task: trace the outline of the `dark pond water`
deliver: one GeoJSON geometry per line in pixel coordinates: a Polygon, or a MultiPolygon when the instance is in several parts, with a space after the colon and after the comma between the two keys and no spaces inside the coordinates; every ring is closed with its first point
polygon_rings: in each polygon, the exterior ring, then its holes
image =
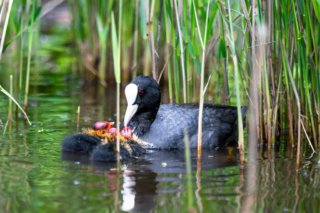
{"type": "MultiPolygon", "coordinates": [[[[77,131],[77,107],[81,105],[80,127],[89,126],[95,121],[103,119],[114,119],[115,105],[115,95],[112,84],[106,89],[106,96],[102,95],[105,91],[94,91],[89,88],[80,87],[80,82],[67,75],[53,72],[42,72],[42,74],[32,81],[29,115],[33,125],[25,128],[23,122],[14,123],[13,128],[7,131],[5,135],[0,134],[0,212],[101,212],[122,211],[145,212],[188,212],[188,200],[192,199],[193,208],[203,212],[320,212],[320,162],[316,156],[308,160],[304,158],[301,170],[295,171],[295,151],[281,147],[278,151],[272,152],[269,160],[266,152],[260,151],[257,165],[240,168],[238,152],[234,149],[214,150],[204,153],[201,167],[196,165],[196,156],[192,153],[192,177],[191,184],[187,181],[185,160],[183,152],[150,152],[140,159],[121,165],[122,171],[117,174],[114,164],[93,164],[84,156],[79,156],[62,154],[60,145],[63,137],[77,131]]],[[[7,102],[6,97],[0,96],[0,118],[5,122],[7,102]]]]}

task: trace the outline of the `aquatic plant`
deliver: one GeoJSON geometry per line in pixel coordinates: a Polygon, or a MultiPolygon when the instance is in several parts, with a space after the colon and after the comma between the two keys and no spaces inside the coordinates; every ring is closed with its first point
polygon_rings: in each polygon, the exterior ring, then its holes
{"type": "MultiPolygon", "coordinates": [[[[13,96],[8,92],[0,85],[0,92],[1,92],[6,95],[9,99],[10,100],[9,103],[9,109],[10,107],[10,102],[13,101],[18,107],[22,112],[30,125],[31,125],[31,123],[26,113],[25,112],[13,96]]],[[[12,92],[12,89],[9,90],[12,92]]]]}
{"type": "MultiPolygon", "coordinates": [[[[270,150],[275,142],[280,140],[280,136],[285,136],[288,128],[291,145],[299,147],[299,140],[303,144],[311,144],[302,142],[308,137],[312,143],[312,148],[316,150],[320,136],[319,93],[320,88],[319,75],[319,14],[319,2],[302,0],[290,3],[267,1],[219,1],[140,1],[136,3],[129,3],[123,6],[125,23],[121,39],[123,43],[122,49],[126,49],[127,55],[120,55],[127,60],[122,61],[122,74],[126,80],[129,75],[146,74],[156,71],[155,76],[161,76],[162,81],[168,82],[168,92],[170,102],[196,102],[201,99],[202,79],[207,79],[205,99],[214,103],[235,104],[238,108],[251,102],[251,92],[248,97],[249,85],[255,84],[258,102],[255,115],[257,137],[260,143],[266,142],[270,150]],[[260,78],[256,81],[252,82],[253,75],[256,71],[258,57],[261,48],[262,54],[259,66],[260,78]],[[264,25],[266,39],[262,43],[258,32],[264,25]],[[200,36],[207,26],[206,38],[202,41],[200,36]],[[206,12],[208,4],[211,9],[209,13],[206,12]],[[135,19],[130,18],[131,14],[136,14],[135,19]]],[[[240,135],[242,134],[241,118],[238,123],[240,135]]],[[[118,3],[113,2],[112,8],[118,7],[118,3]]],[[[240,145],[244,144],[242,136],[240,145]]],[[[76,21],[78,16],[73,16],[76,21]]]]}
{"type": "MultiPolygon", "coordinates": [[[[117,77],[118,89],[120,85],[119,76],[126,82],[137,74],[151,75],[156,76],[160,82],[168,85],[168,102],[202,102],[202,89],[206,91],[204,98],[207,102],[240,106],[254,104],[249,108],[254,111],[256,139],[254,143],[267,144],[270,151],[276,142],[287,143],[280,138],[289,138],[289,145],[298,148],[297,157],[306,149],[317,151],[320,139],[320,68],[319,64],[320,22],[320,3],[315,0],[310,1],[302,0],[285,2],[268,0],[264,1],[257,0],[225,1],[218,0],[188,1],[175,0],[171,1],[129,1],[123,5],[116,1],[104,1],[68,0],[72,17],[72,31],[74,38],[74,44],[80,57],[79,69],[98,79],[103,84],[114,80],[113,75],[117,77]],[[118,54],[111,54],[115,36],[113,37],[112,24],[117,31],[118,54]],[[112,23],[112,10],[115,17],[120,17],[122,21],[112,23]],[[261,39],[259,33],[260,28],[265,28],[265,38],[261,39]],[[255,89],[253,94],[251,84],[255,89]],[[116,56],[118,60],[111,60],[116,56]],[[112,73],[114,67],[117,71],[112,73]]],[[[13,78],[20,76],[19,84],[21,89],[24,47],[28,45],[27,54],[27,68],[30,73],[31,61],[32,26],[41,9],[38,1],[32,1],[29,6],[22,1],[4,1],[0,12],[10,18],[2,23],[7,23],[7,31],[2,31],[5,36],[1,42],[4,50],[8,52],[16,51],[20,58],[20,73],[13,74],[13,78]],[[6,13],[10,2],[13,10],[22,12],[6,13]],[[14,41],[23,48],[8,48],[14,41]]],[[[240,145],[246,149],[245,142],[240,135],[240,145]]],[[[239,123],[239,133],[242,134],[240,118],[239,123]]],[[[28,97],[28,89],[24,94],[28,97]]],[[[249,124],[254,119],[249,119],[249,124]]],[[[2,60],[6,55],[2,55],[2,60]]]]}
{"type": "MultiPolygon", "coordinates": [[[[23,7],[23,3],[15,3],[11,0],[3,1],[0,5],[1,12],[0,13],[0,23],[2,23],[4,17],[4,23],[2,27],[2,35],[0,41],[0,63],[1,61],[3,53],[12,42],[24,33],[29,26],[30,28],[29,44],[30,48],[32,43],[33,25],[34,21],[39,17],[40,10],[35,8],[36,1],[33,2],[32,11],[30,17],[30,25],[23,26],[22,21],[21,14],[19,19],[14,19],[17,17],[11,17],[11,21],[9,16],[18,15],[14,13],[12,15],[12,11],[16,12],[20,6],[23,7]],[[6,39],[6,35],[11,32],[9,31],[14,31],[13,39],[11,38],[5,43],[6,39]]],[[[26,78],[25,101],[25,109],[24,111],[18,102],[14,97],[13,84],[13,75],[10,75],[10,92],[6,91],[0,84],[0,91],[7,96],[9,100],[8,113],[8,118],[7,123],[11,127],[12,117],[12,102],[14,102],[17,107],[16,109],[20,109],[31,126],[31,123],[26,113],[26,109],[28,97],[29,85],[30,62],[31,60],[31,49],[30,49],[28,53],[28,65],[26,78]]],[[[22,59],[20,62],[19,89],[19,93],[22,87],[22,59]]],[[[18,53],[22,53],[19,50],[18,53]]],[[[5,133],[6,125],[4,131],[5,133]]]]}
{"type": "MultiPolygon", "coordinates": [[[[120,93],[121,73],[121,68],[120,70],[121,65],[120,61],[121,57],[121,34],[122,14],[122,0],[120,0],[119,11],[118,31],[118,35],[117,36],[117,31],[115,25],[114,15],[112,11],[112,45],[114,64],[114,68],[115,78],[117,86],[117,100],[116,104],[117,122],[116,120],[117,125],[117,129],[120,129],[120,93]]],[[[118,162],[119,162],[120,144],[120,136],[121,135],[117,134],[117,140],[116,149],[118,158],[118,162]]]]}

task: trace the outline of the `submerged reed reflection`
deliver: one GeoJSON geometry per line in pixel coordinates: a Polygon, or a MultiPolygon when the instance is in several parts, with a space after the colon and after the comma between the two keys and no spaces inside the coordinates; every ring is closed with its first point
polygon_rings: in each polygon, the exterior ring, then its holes
{"type": "Polygon", "coordinates": [[[308,161],[304,161],[300,170],[296,170],[295,159],[291,156],[294,156],[295,150],[289,148],[278,152],[263,150],[256,164],[247,164],[244,169],[240,174],[239,179],[239,186],[240,192],[239,196],[240,200],[239,205],[240,212],[273,212],[278,211],[301,212],[317,212],[320,206],[317,200],[320,198],[319,187],[320,189],[319,174],[320,172],[316,157],[308,161]],[[267,158],[263,157],[266,155],[270,156],[267,158]]]}
{"type": "MultiPolygon", "coordinates": [[[[144,158],[129,162],[123,166],[122,174],[118,176],[113,164],[101,164],[95,163],[94,167],[104,174],[108,181],[114,184],[107,187],[115,193],[114,200],[115,205],[114,208],[116,210],[118,206],[122,211],[139,212],[148,212],[159,209],[167,208],[171,210],[190,210],[185,204],[188,199],[187,191],[188,185],[188,178],[185,172],[184,150],[178,150],[174,151],[156,151],[148,153],[144,158]],[[166,200],[171,197],[173,200],[166,200]]],[[[207,204],[202,202],[203,197],[207,201],[208,193],[207,188],[202,188],[203,183],[206,186],[211,185],[220,187],[214,196],[222,197],[235,194],[231,192],[224,193],[220,191],[225,185],[230,174],[221,174],[222,168],[234,165],[237,165],[238,159],[234,157],[236,153],[230,150],[210,151],[204,151],[203,156],[203,163],[197,165],[196,160],[197,156],[194,149],[191,156],[193,164],[192,173],[195,177],[190,180],[197,183],[191,184],[194,186],[192,190],[195,192],[196,200],[196,206],[199,212],[203,212],[206,208],[207,204]],[[216,175],[211,176],[209,171],[215,168],[219,170],[216,175]]],[[[236,177],[234,173],[230,176],[236,177]]],[[[67,159],[65,155],[63,159],[67,159]]]]}

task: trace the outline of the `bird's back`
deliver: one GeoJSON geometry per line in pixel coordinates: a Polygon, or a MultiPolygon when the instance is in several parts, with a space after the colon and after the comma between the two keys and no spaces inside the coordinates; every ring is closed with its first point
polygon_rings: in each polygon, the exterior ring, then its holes
{"type": "MultiPolygon", "coordinates": [[[[198,128],[198,114],[199,110],[198,105],[192,104],[162,104],[160,107],[157,115],[148,132],[141,137],[142,140],[149,143],[152,148],[170,149],[171,148],[184,148],[184,136],[187,132],[189,139],[190,147],[194,148],[197,146],[198,128]]],[[[213,148],[219,146],[233,145],[236,144],[237,133],[237,112],[235,107],[210,105],[205,105],[203,113],[203,134],[202,138],[204,148],[213,148]]]]}

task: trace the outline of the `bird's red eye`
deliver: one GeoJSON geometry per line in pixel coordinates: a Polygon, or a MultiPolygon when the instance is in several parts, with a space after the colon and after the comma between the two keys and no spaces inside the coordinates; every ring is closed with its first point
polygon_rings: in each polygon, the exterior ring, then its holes
{"type": "Polygon", "coordinates": [[[142,90],[141,89],[138,93],[138,94],[140,97],[144,96],[144,91],[142,90]]]}

